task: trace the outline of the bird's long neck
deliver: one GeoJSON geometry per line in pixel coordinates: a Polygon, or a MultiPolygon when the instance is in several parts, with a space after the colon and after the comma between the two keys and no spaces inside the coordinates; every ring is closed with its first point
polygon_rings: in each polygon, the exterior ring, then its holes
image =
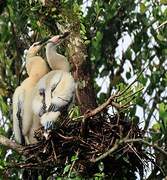
{"type": "Polygon", "coordinates": [[[70,66],[68,61],[65,56],[62,55],[57,53],[56,48],[56,46],[52,43],[48,43],[46,47],[46,54],[47,60],[49,65],[52,70],[61,70],[69,72],[68,71],[70,70],[70,66]]]}
{"type": "Polygon", "coordinates": [[[26,61],[26,66],[27,74],[30,75],[30,73],[32,66],[32,62],[34,61],[34,57],[37,56],[37,52],[39,52],[34,49],[30,47],[28,51],[27,50],[26,61]]]}
{"type": "Polygon", "coordinates": [[[29,58],[36,56],[38,52],[37,51],[33,49],[29,49],[27,52],[27,53],[26,57],[29,58]]]}
{"type": "Polygon", "coordinates": [[[26,57],[26,67],[27,73],[29,77],[33,77],[34,79],[38,80],[42,77],[47,73],[48,73],[49,69],[47,64],[44,59],[43,59],[39,56],[35,56],[35,55],[31,57],[28,57],[30,56],[26,57]]]}
{"type": "Polygon", "coordinates": [[[36,61],[32,62],[32,67],[30,73],[29,77],[30,76],[34,78],[34,79],[38,80],[42,77],[49,72],[49,69],[45,61],[40,58],[41,59],[37,58],[39,59],[36,58],[36,61]]]}

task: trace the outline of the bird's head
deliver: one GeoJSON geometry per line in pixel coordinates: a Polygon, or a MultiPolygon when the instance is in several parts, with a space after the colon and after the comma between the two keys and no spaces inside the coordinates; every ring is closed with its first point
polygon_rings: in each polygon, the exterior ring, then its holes
{"type": "Polygon", "coordinates": [[[66,32],[61,35],[56,35],[52,37],[48,36],[50,37],[46,37],[42,40],[33,44],[30,48],[33,50],[34,49],[41,50],[39,49],[49,43],[52,43],[54,45],[58,45],[62,42],[63,42],[64,39],[68,36],[69,36],[70,32],[68,31],[66,32]]]}
{"type": "Polygon", "coordinates": [[[54,45],[59,45],[60,44],[62,40],[61,40],[59,35],[55,35],[57,36],[54,36],[48,40],[48,43],[52,43],[54,45]]]}
{"type": "Polygon", "coordinates": [[[35,56],[40,50],[42,47],[44,45],[39,42],[34,42],[36,43],[33,43],[30,47],[27,52],[27,55],[31,56],[35,56]]]}
{"type": "Polygon", "coordinates": [[[63,42],[63,40],[71,33],[69,32],[65,32],[64,34],[60,35],[58,35],[54,36],[47,41],[47,43],[52,43],[52,44],[57,46],[58,45],[63,42]]]}

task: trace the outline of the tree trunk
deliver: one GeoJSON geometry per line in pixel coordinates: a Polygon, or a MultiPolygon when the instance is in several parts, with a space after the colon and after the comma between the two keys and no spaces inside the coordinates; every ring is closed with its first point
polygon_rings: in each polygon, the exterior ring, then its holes
{"type": "Polygon", "coordinates": [[[88,59],[86,46],[84,43],[81,39],[79,32],[72,32],[70,36],[70,43],[68,44],[69,52],[69,57],[70,55],[69,61],[71,62],[72,66],[72,73],[77,83],[76,94],[76,99],[77,103],[80,107],[81,112],[84,113],[88,110],[93,109],[97,106],[95,93],[94,89],[93,84],[91,69],[91,63],[88,59]]]}

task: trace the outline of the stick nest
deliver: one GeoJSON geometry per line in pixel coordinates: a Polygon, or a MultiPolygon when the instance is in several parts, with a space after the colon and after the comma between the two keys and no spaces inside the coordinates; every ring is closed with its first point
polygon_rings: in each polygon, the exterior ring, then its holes
{"type": "Polygon", "coordinates": [[[112,148],[116,146],[118,141],[123,138],[127,137],[131,139],[138,138],[142,138],[142,133],[138,127],[138,126],[129,121],[126,116],[122,112],[122,114],[112,116],[107,113],[100,114],[89,118],[83,121],[74,121],[66,119],[58,129],[50,132],[48,140],[45,139],[43,135],[45,130],[41,129],[35,132],[35,136],[39,141],[39,143],[31,145],[26,146],[24,150],[27,154],[27,158],[24,163],[20,163],[19,166],[22,168],[28,168],[30,169],[35,168],[42,172],[43,169],[48,172],[48,176],[54,173],[61,174],[63,173],[64,167],[70,164],[70,171],[74,171],[78,173],[83,176],[89,177],[94,175],[96,173],[103,171],[107,175],[119,174],[124,171],[122,169],[128,166],[129,170],[138,171],[142,174],[143,172],[143,164],[142,159],[144,154],[140,144],[136,143],[123,144],[119,145],[113,153],[99,159],[97,159],[112,148]],[[100,167],[99,165],[103,165],[100,167]]]}

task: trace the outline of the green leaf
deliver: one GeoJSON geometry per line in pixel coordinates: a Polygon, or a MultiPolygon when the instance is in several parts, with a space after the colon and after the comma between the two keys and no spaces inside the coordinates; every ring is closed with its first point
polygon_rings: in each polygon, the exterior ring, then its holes
{"type": "Polygon", "coordinates": [[[80,108],[78,106],[74,106],[74,108],[73,106],[69,112],[68,111],[69,117],[70,118],[75,118],[80,116],[81,112],[80,113],[80,108]]]}
{"type": "Polygon", "coordinates": [[[162,126],[161,126],[164,132],[165,130],[166,132],[167,126],[167,105],[163,103],[160,103],[159,106],[159,116],[160,118],[163,122],[162,126]]]}
{"type": "Polygon", "coordinates": [[[71,157],[71,160],[72,162],[78,160],[78,156],[76,155],[75,155],[71,157]]]}
{"type": "Polygon", "coordinates": [[[158,33],[157,38],[158,40],[163,41],[164,41],[165,38],[161,35],[159,34],[158,33]]]}
{"type": "Polygon", "coordinates": [[[147,78],[143,76],[143,73],[139,78],[139,82],[144,86],[145,86],[147,82],[147,78]]]}
{"type": "Polygon", "coordinates": [[[160,130],[160,124],[159,123],[155,123],[152,127],[152,130],[156,132],[159,132],[160,130]]]}
{"type": "Polygon", "coordinates": [[[81,32],[83,35],[87,32],[86,31],[84,24],[81,23],[80,25],[81,27],[81,32]]]}
{"type": "Polygon", "coordinates": [[[1,170],[5,168],[4,167],[0,165],[0,168],[1,170]]]}
{"type": "Polygon", "coordinates": [[[130,48],[126,51],[125,56],[125,58],[129,60],[131,60],[132,54],[132,52],[130,48]]]}
{"type": "Polygon", "coordinates": [[[103,179],[101,178],[104,177],[104,173],[96,173],[95,175],[95,179],[99,180],[103,179]]]}
{"type": "Polygon", "coordinates": [[[69,172],[71,165],[71,164],[67,165],[66,165],[64,169],[63,174],[67,174],[65,173],[69,172]]]}
{"type": "Polygon", "coordinates": [[[147,8],[144,3],[141,3],[140,6],[140,12],[143,14],[146,12],[147,8]]]}
{"type": "Polygon", "coordinates": [[[128,158],[127,157],[123,157],[123,160],[128,164],[130,164],[130,162],[128,158]]]}
{"type": "Polygon", "coordinates": [[[164,104],[164,103],[160,103],[162,104],[159,104],[159,108],[160,112],[159,110],[160,116],[160,118],[164,119],[167,118],[167,105],[164,104]]]}
{"type": "Polygon", "coordinates": [[[167,0],[160,0],[160,3],[166,5],[167,4],[167,0]]]}
{"type": "Polygon", "coordinates": [[[98,31],[97,30],[96,38],[98,42],[102,40],[103,35],[102,32],[98,31]]]}

